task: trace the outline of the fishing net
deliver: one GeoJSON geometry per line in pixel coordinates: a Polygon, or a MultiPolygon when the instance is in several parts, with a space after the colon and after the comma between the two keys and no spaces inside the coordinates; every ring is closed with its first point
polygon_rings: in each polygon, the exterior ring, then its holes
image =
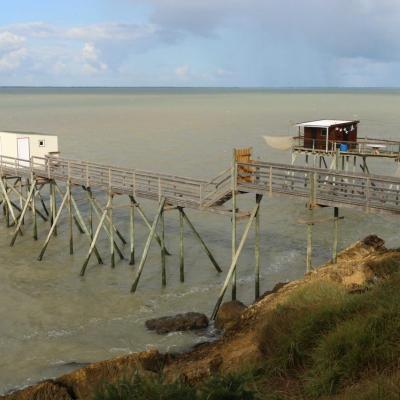
{"type": "Polygon", "coordinates": [[[263,136],[264,139],[268,146],[269,146],[275,149],[282,150],[287,150],[292,148],[294,141],[293,137],[291,136],[263,136]]]}

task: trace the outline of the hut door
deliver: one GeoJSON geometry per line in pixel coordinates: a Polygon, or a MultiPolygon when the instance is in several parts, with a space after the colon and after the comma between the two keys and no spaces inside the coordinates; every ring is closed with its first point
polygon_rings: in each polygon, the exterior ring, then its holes
{"type": "Polygon", "coordinates": [[[21,166],[28,166],[31,164],[29,163],[30,157],[30,153],[29,138],[17,138],[17,146],[18,158],[20,159],[19,164],[21,166]],[[22,160],[27,160],[25,161],[20,161],[22,160]]]}

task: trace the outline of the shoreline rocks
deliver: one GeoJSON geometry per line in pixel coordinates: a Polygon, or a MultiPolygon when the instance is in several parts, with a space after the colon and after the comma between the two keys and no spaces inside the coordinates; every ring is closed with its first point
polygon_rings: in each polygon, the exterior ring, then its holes
{"type": "Polygon", "coordinates": [[[189,313],[180,314],[152,319],[146,321],[145,324],[147,329],[152,331],[156,331],[157,334],[166,334],[172,332],[193,330],[204,329],[208,327],[209,321],[206,315],[201,313],[193,312],[187,312],[189,313]]]}

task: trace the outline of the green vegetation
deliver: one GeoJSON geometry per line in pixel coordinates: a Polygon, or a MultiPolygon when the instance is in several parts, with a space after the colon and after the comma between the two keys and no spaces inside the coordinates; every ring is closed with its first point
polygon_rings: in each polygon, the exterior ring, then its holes
{"type": "Polygon", "coordinates": [[[143,378],[138,375],[129,381],[123,381],[116,385],[109,385],[95,396],[95,400],[256,400],[254,391],[245,387],[249,384],[250,378],[247,374],[233,374],[229,375],[213,377],[197,388],[181,382],[169,383],[164,383],[160,377],[154,378],[143,378]]]}
{"type": "Polygon", "coordinates": [[[382,272],[380,281],[355,294],[349,293],[338,284],[327,282],[314,284],[295,291],[285,303],[271,312],[259,333],[259,346],[265,357],[264,364],[252,373],[247,373],[215,377],[195,387],[183,383],[163,384],[162,379],[154,380],[136,378],[130,384],[124,383],[109,388],[97,396],[95,400],[166,399],[223,399],[245,399],[287,400],[296,399],[381,400],[400,400],[400,277],[398,261],[394,259],[373,267],[382,272]]]}

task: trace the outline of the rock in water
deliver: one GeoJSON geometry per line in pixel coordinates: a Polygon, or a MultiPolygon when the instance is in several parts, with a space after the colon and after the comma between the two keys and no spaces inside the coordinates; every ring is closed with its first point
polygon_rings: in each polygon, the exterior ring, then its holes
{"type": "Polygon", "coordinates": [[[246,308],[244,304],[239,301],[235,301],[225,302],[220,308],[218,312],[216,317],[215,324],[216,328],[226,330],[230,328],[235,325],[240,318],[241,315],[246,308]]]}
{"type": "Polygon", "coordinates": [[[385,241],[381,238],[376,235],[369,235],[362,240],[362,242],[364,245],[372,247],[376,249],[377,250],[385,250],[384,243],[385,245],[385,241]]]}
{"type": "Polygon", "coordinates": [[[169,316],[153,319],[147,320],[145,324],[148,330],[155,330],[159,334],[163,334],[171,332],[193,330],[207,328],[209,323],[207,316],[203,314],[194,312],[190,312],[182,314],[178,314],[174,316],[169,316]]]}

